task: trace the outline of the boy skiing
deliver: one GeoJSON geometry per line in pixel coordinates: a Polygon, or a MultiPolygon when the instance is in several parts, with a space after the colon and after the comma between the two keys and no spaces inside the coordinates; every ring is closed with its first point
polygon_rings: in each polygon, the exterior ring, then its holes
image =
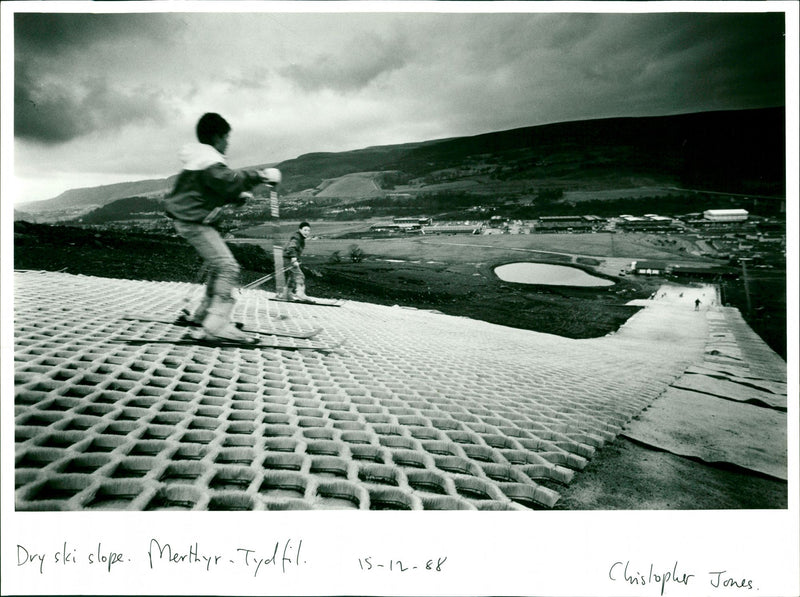
{"type": "Polygon", "coordinates": [[[311,236],[311,228],[308,222],[300,222],[298,229],[290,238],[284,249],[284,256],[290,258],[291,264],[287,272],[286,286],[283,291],[280,297],[283,300],[295,300],[308,301],[309,299],[305,293],[305,278],[300,267],[300,258],[305,247],[305,241],[311,236]]]}
{"type": "Polygon", "coordinates": [[[196,126],[197,143],[190,143],[183,147],[180,154],[184,167],[165,202],[166,212],[172,220],[177,233],[188,241],[205,261],[209,271],[205,297],[191,319],[195,323],[202,326],[207,340],[255,343],[255,339],[240,331],[230,320],[235,301],[233,293],[239,282],[240,266],[214,225],[225,205],[241,206],[251,196],[248,191],[260,184],[278,184],[281,178],[280,171],[271,167],[262,171],[250,170],[233,170],[227,166],[225,152],[228,146],[231,127],[223,117],[214,112],[202,115],[196,126]]]}

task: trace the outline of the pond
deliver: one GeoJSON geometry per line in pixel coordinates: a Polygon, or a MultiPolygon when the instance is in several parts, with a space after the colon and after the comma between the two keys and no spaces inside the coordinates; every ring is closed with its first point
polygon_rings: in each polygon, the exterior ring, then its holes
{"type": "Polygon", "coordinates": [[[594,276],[578,268],[567,266],[526,262],[519,262],[499,266],[493,271],[502,280],[508,282],[543,285],[591,287],[601,287],[614,285],[613,281],[594,276]]]}

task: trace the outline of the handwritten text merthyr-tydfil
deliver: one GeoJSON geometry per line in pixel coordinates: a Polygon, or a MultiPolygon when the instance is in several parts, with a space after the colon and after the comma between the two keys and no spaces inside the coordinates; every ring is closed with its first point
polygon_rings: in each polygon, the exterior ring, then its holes
{"type": "Polygon", "coordinates": [[[198,541],[178,549],[168,542],[163,542],[154,538],[150,540],[148,551],[149,565],[151,569],[168,564],[174,565],[191,566],[199,565],[209,571],[224,565],[242,566],[253,570],[254,578],[261,570],[272,569],[285,573],[292,567],[296,568],[305,562],[301,560],[302,539],[295,543],[290,539],[279,541],[265,549],[256,549],[240,547],[228,553],[216,553],[212,551],[201,551],[198,541]]]}

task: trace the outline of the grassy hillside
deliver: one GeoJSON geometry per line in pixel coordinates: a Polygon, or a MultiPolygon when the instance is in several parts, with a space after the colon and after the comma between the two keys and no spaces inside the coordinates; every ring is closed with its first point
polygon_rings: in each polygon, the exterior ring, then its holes
{"type": "Polygon", "coordinates": [[[284,191],[290,192],[316,187],[325,179],[365,171],[392,171],[405,180],[421,179],[424,185],[465,180],[478,181],[483,193],[516,191],[531,187],[557,186],[567,190],[616,188],[630,186],[630,181],[652,182],[726,192],[785,195],[785,117],[783,108],[757,110],[717,112],[645,118],[616,118],[552,124],[416,144],[329,154],[308,154],[280,165],[286,173],[284,191]]]}
{"type": "MultiPolygon", "coordinates": [[[[652,186],[673,186],[731,193],[785,196],[785,108],[764,109],[639,118],[614,118],[543,125],[465,137],[360,149],[336,153],[310,153],[277,164],[284,174],[281,194],[306,202],[318,194],[324,199],[352,200],[375,194],[377,190],[419,193],[458,189],[490,196],[534,196],[544,188],[556,188],[566,192],[652,186]],[[375,173],[341,181],[335,180],[360,173],[375,173]]],[[[39,212],[106,204],[125,197],[155,197],[172,187],[173,178],[71,190],[51,200],[18,206],[24,211],[39,212]]]]}
{"type": "Polygon", "coordinates": [[[36,202],[26,203],[19,206],[22,211],[33,213],[39,213],[54,210],[60,210],[90,206],[103,206],[115,200],[135,196],[157,195],[162,194],[174,184],[175,176],[169,178],[120,183],[88,188],[71,189],[52,199],[36,202]]]}
{"type": "Polygon", "coordinates": [[[163,218],[164,212],[161,200],[147,197],[130,197],[114,201],[91,212],[81,217],[80,221],[85,224],[102,224],[110,222],[135,218],[140,219],[163,218]]]}
{"type": "Polygon", "coordinates": [[[685,186],[732,192],[771,194],[784,194],[784,162],[785,121],[783,109],[762,110],[720,112],[645,118],[615,118],[538,126],[445,141],[416,148],[396,161],[384,164],[384,169],[395,169],[421,176],[435,171],[472,165],[499,179],[566,180],[589,182],[611,173],[617,178],[640,177],[673,180],[685,186]]]}

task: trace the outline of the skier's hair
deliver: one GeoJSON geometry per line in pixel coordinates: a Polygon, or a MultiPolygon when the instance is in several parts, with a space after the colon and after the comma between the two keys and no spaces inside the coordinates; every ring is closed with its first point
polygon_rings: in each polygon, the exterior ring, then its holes
{"type": "Polygon", "coordinates": [[[307,222],[304,221],[299,224],[298,229],[301,229],[305,227],[309,227],[310,229],[310,224],[307,222]]]}
{"type": "Polygon", "coordinates": [[[230,125],[223,117],[216,113],[205,113],[199,120],[196,127],[196,134],[199,141],[205,144],[212,144],[215,138],[229,133],[231,129],[230,125]]]}

